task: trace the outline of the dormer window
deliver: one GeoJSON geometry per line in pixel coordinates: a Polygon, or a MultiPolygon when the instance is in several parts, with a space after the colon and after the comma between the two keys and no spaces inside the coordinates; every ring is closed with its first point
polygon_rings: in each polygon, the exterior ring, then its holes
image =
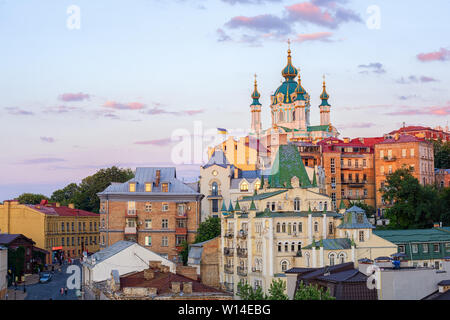
{"type": "Polygon", "coordinates": [[[136,183],[130,183],[129,186],[129,192],[136,192],[136,183]]]}
{"type": "Polygon", "coordinates": [[[169,189],[168,183],[163,183],[162,186],[162,192],[168,192],[168,187],[169,189]]]}
{"type": "Polygon", "coordinates": [[[241,183],[240,187],[240,191],[243,192],[249,191],[248,190],[249,188],[248,183],[244,182],[242,183],[241,183]]]}
{"type": "Polygon", "coordinates": [[[145,183],[145,192],[151,192],[152,190],[152,183],[145,183]]]}

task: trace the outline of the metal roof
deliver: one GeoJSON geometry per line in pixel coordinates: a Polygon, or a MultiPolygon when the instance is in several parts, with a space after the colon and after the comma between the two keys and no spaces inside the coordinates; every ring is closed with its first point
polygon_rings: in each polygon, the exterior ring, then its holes
{"type": "Polygon", "coordinates": [[[375,230],[372,232],[376,235],[393,243],[400,244],[406,243],[435,242],[450,242],[450,232],[446,231],[445,228],[432,228],[430,229],[418,229],[396,230],[375,230]]]}

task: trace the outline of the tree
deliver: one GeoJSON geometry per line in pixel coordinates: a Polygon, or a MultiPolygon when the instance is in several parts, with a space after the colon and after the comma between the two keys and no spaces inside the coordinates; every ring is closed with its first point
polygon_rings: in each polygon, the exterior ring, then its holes
{"type": "Polygon", "coordinates": [[[22,193],[18,198],[19,203],[22,204],[31,204],[35,205],[40,203],[42,199],[43,200],[50,200],[44,195],[40,194],[26,193],[22,193]]]}
{"type": "Polygon", "coordinates": [[[261,287],[258,287],[254,290],[247,282],[243,282],[241,281],[238,283],[237,294],[242,300],[266,300],[267,298],[264,294],[261,287]]]}
{"type": "Polygon", "coordinates": [[[269,300],[287,300],[289,299],[287,295],[286,293],[285,295],[286,288],[286,284],[283,280],[279,279],[275,280],[276,279],[273,279],[270,285],[268,292],[269,292],[269,296],[266,298],[269,300]]]}
{"type": "Polygon", "coordinates": [[[328,289],[326,291],[319,288],[317,287],[319,286],[305,285],[302,280],[298,287],[294,297],[294,300],[335,300],[335,297],[332,297],[328,289]]]}
{"type": "Polygon", "coordinates": [[[216,217],[208,217],[204,222],[200,223],[195,240],[195,243],[197,243],[209,240],[214,238],[218,236],[220,236],[221,232],[220,218],[216,217]]]}
{"type": "Polygon", "coordinates": [[[8,251],[8,267],[12,272],[14,276],[18,276],[18,277],[22,276],[24,272],[25,254],[25,248],[22,246],[17,247],[19,248],[13,249],[9,248],[8,251]]]}
{"type": "Polygon", "coordinates": [[[432,186],[422,186],[416,178],[412,176],[410,168],[403,168],[397,170],[387,178],[387,186],[383,189],[379,189],[382,193],[382,198],[393,205],[386,210],[386,216],[390,219],[389,228],[392,229],[425,228],[432,227],[434,221],[438,221],[441,217],[442,203],[439,199],[437,190],[432,186]]]}
{"type": "Polygon", "coordinates": [[[188,241],[183,241],[181,245],[182,249],[180,253],[180,254],[182,261],[183,265],[187,265],[189,252],[189,246],[187,242],[188,241]]]}
{"type": "Polygon", "coordinates": [[[123,183],[133,178],[134,174],[131,169],[121,169],[115,166],[114,167],[99,170],[93,175],[83,179],[73,197],[73,201],[77,208],[84,210],[99,213],[100,201],[96,193],[103,191],[113,182],[123,183]]]}
{"type": "Polygon", "coordinates": [[[449,169],[450,167],[450,141],[443,142],[442,140],[432,140],[433,145],[434,149],[434,164],[435,168],[445,169],[449,169]]]}
{"type": "Polygon", "coordinates": [[[79,186],[75,183],[71,183],[62,189],[54,191],[50,199],[51,201],[60,203],[61,205],[66,206],[69,204],[74,202],[74,200],[73,200],[75,196],[77,191],[79,191],[79,186]]]}

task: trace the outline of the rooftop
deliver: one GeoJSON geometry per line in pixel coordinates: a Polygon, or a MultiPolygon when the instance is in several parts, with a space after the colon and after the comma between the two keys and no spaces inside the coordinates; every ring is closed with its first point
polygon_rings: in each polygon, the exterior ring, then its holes
{"type": "Polygon", "coordinates": [[[373,233],[378,236],[389,241],[394,243],[399,244],[414,242],[435,242],[450,241],[450,227],[444,227],[442,228],[420,229],[394,230],[374,230],[373,233]]]}

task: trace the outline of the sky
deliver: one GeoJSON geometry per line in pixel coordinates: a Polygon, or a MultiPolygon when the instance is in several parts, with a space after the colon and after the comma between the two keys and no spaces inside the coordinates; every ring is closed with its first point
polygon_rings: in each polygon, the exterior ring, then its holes
{"type": "MultiPolygon", "coordinates": [[[[0,0],[0,201],[13,198],[25,192],[43,193],[50,196],[53,191],[112,165],[134,169],[139,166],[177,166],[177,176],[190,182],[198,176],[201,156],[184,165],[176,162],[173,155],[178,142],[171,139],[181,131],[194,139],[215,128],[226,128],[230,132],[244,132],[250,128],[250,106],[255,73],[261,98],[263,129],[270,125],[270,96],[280,84],[282,70],[286,64],[287,40],[291,40],[292,62],[301,72],[303,85],[311,96],[311,123],[319,124],[319,99],[325,74],[331,109],[331,122],[340,131],[340,137],[367,137],[380,136],[403,125],[446,126],[450,117],[450,46],[449,1],[437,0],[430,3],[424,1],[286,0],[143,0],[124,1],[103,0],[0,0]]],[[[203,155],[208,142],[201,141],[200,151],[203,155]]]]}

